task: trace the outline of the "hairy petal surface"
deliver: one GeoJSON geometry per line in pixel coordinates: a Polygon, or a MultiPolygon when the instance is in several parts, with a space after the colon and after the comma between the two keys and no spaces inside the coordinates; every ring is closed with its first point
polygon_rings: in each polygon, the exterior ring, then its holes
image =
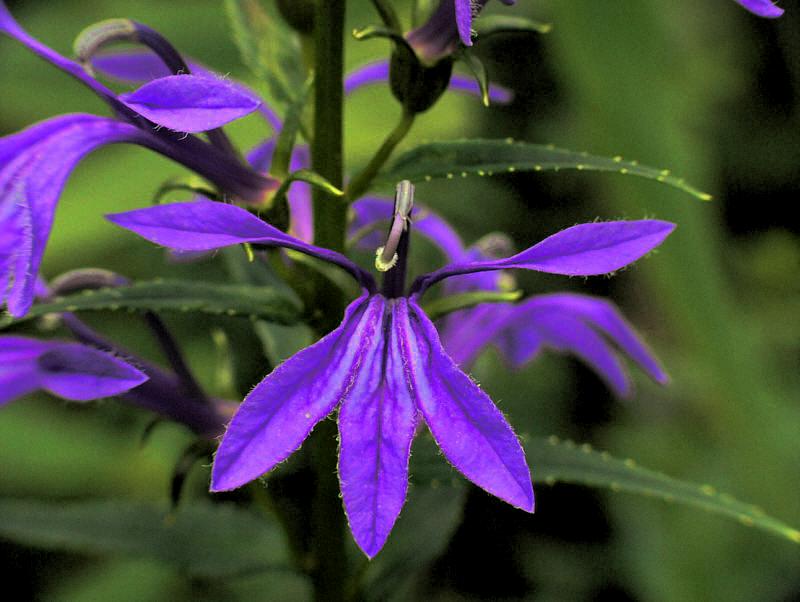
{"type": "Polygon", "coordinates": [[[146,375],[124,361],[109,354],[81,344],[44,341],[22,337],[0,336],[0,405],[42,388],[66,400],[85,401],[125,393],[147,381],[146,375]]]}
{"type": "Polygon", "coordinates": [[[247,396],[231,421],[214,460],[211,491],[223,491],[237,488],[267,472],[294,452],[302,443],[316,424],[332,412],[342,399],[349,395],[365,360],[381,342],[381,333],[377,326],[381,323],[384,307],[383,299],[362,296],[348,307],[341,325],[315,344],[299,352],[280,365],[247,396]]]}
{"type": "Polygon", "coordinates": [[[0,139],[0,228],[3,232],[3,240],[0,244],[0,303],[7,301],[9,312],[16,317],[24,316],[33,301],[36,279],[52,224],[58,199],[68,176],[82,158],[102,145],[135,140],[142,135],[134,126],[111,119],[89,115],[75,114],[53,118],[10,136],[0,139]]]}
{"type": "Polygon", "coordinates": [[[418,305],[412,300],[400,299],[397,303],[405,306],[397,315],[401,351],[408,381],[413,387],[414,401],[447,460],[467,478],[481,488],[516,507],[532,513],[534,506],[534,498],[530,474],[521,445],[504,417],[491,400],[473,381],[454,364],[441,345],[436,329],[418,305]]]}
{"type": "Polygon", "coordinates": [[[251,113],[260,106],[261,101],[255,97],[244,92],[241,88],[219,78],[195,75],[173,75],[150,81],[132,93],[124,94],[119,97],[128,107],[155,123],[173,130],[193,133],[206,131],[217,128],[251,113]]]}
{"type": "Polygon", "coordinates": [[[785,11],[774,4],[771,0],[736,0],[739,4],[751,12],[759,16],[769,18],[776,18],[781,16],[785,11]]]}
{"type": "Polygon", "coordinates": [[[177,251],[206,251],[247,242],[293,249],[340,266],[349,272],[367,289],[375,290],[373,277],[341,254],[306,243],[269,225],[242,208],[221,203],[201,200],[193,202],[167,204],[106,216],[110,221],[152,242],[177,251]]]}
{"type": "Polygon", "coordinates": [[[417,279],[411,290],[420,294],[434,283],[454,275],[506,269],[525,269],[572,276],[585,276],[606,274],[622,268],[640,258],[659,245],[675,228],[674,224],[658,220],[641,220],[637,221],[618,221],[582,224],[563,230],[520,253],[504,259],[452,264],[417,279]]]}
{"type": "Polygon", "coordinates": [[[383,315],[375,325],[376,342],[364,356],[362,365],[347,396],[343,401],[339,416],[340,448],[339,473],[344,504],[350,526],[357,543],[367,556],[372,557],[382,548],[405,502],[408,480],[408,464],[411,444],[417,423],[417,415],[412,396],[411,384],[406,379],[400,341],[398,312],[407,311],[405,303],[378,297],[384,305],[383,315]]]}

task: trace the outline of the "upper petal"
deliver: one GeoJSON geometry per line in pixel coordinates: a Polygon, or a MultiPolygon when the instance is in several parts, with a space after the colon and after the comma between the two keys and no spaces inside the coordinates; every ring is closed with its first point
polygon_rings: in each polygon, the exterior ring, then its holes
{"type": "Polygon", "coordinates": [[[340,266],[349,272],[367,289],[374,290],[374,281],[370,275],[341,254],[306,243],[267,224],[247,211],[237,206],[208,201],[197,201],[162,205],[106,216],[110,221],[137,234],[150,241],[178,251],[199,251],[210,250],[247,242],[290,248],[340,266]]]}
{"type": "Polygon", "coordinates": [[[446,458],[473,483],[516,507],[533,512],[534,500],[530,474],[521,445],[502,414],[487,395],[465,374],[457,367],[444,351],[434,326],[414,301],[399,300],[408,304],[408,311],[399,313],[397,327],[407,378],[413,391],[414,401],[446,458]]]}
{"type": "Polygon", "coordinates": [[[674,224],[658,220],[642,220],[638,221],[617,221],[581,224],[564,230],[512,257],[496,260],[452,264],[417,279],[411,290],[420,294],[434,283],[454,275],[504,269],[529,269],[544,272],[574,276],[600,275],[615,271],[635,261],[659,245],[675,228],[674,224]]]}
{"type": "Polygon", "coordinates": [[[374,343],[367,351],[352,386],[342,404],[339,415],[340,448],[339,471],[343,501],[351,529],[358,545],[371,558],[382,548],[404,504],[407,490],[409,453],[417,422],[415,407],[405,375],[396,324],[398,312],[407,311],[405,304],[380,298],[385,309],[375,325],[374,343]]]}
{"type": "Polygon", "coordinates": [[[260,100],[236,86],[219,78],[196,75],[172,75],[151,81],[130,94],[124,94],[119,97],[128,107],[155,123],[177,131],[194,133],[215,129],[255,111],[262,104],[260,100]]]}
{"type": "Polygon", "coordinates": [[[295,451],[317,423],[331,412],[351,388],[362,366],[363,359],[378,341],[379,334],[375,330],[375,324],[380,323],[383,307],[383,302],[363,296],[348,307],[341,325],[315,344],[299,352],[280,365],[258,385],[244,400],[227,429],[215,458],[212,473],[211,491],[222,491],[234,489],[264,474],[295,451]]]}
{"type": "Polygon", "coordinates": [[[33,301],[36,278],[52,225],[57,202],[67,178],[78,162],[91,151],[102,145],[136,139],[141,134],[134,126],[111,119],[89,115],[76,114],[56,117],[0,140],[0,222],[4,235],[4,242],[0,248],[0,304],[7,299],[9,312],[16,317],[24,315],[33,301]]]}

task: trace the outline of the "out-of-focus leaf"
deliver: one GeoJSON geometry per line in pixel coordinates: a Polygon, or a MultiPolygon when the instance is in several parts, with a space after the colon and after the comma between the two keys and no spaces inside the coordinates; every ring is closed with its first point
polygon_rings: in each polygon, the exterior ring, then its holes
{"type": "Polygon", "coordinates": [[[309,94],[313,86],[313,79],[311,75],[293,101],[289,105],[283,120],[283,126],[278,136],[270,167],[270,175],[279,180],[284,180],[289,172],[292,153],[294,149],[297,135],[301,129],[303,112],[307,103],[309,94]]]}
{"type": "Polygon", "coordinates": [[[302,65],[300,45],[295,35],[273,12],[268,12],[264,5],[256,0],[226,0],[225,5],[234,37],[245,65],[262,81],[266,83],[270,93],[275,100],[285,105],[291,104],[296,95],[296,90],[301,90],[305,77],[302,65]]]}
{"type": "Polygon", "coordinates": [[[274,569],[287,570],[286,544],[279,528],[268,520],[235,506],[194,502],[169,513],[167,505],[127,500],[98,500],[75,502],[62,502],[16,499],[0,500],[0,537],[34,547],[100,556],[112,555],[154,559],[171,565],[188,575],[212,579],[254,573],[274,569]]]}
{"type": "Polygon", "coordinates": [[[8,317],[0,319],[0,327],[52,313],[87,311],[165,311],[198,312],[234,316],[247,316],[291,325],[299,319],[300,307],[295,300],[271,287],[240,285],[223,285],[199,282],[160,279],[151,281],[139,282],[125,287],[96,289],[56,298],[51,301],[34,305],[25,317],[15,320],[8,317]]]}
{"type": "Polygon", "coordinates": [[[526,17],[505,15],[487,15],[475,20],[474,27],[478,38],[484,38],[499,33],[533,33],[544,34],[548,33],[553,29],[551,24],[531,19],[526,17]]]}
{"type": "MultiPolygon", "coordinates": [[[[627,492],[661,499],[670,503],[677,503],[695,507],[710,513],[734,519],[746,526],[754,527],[800,544],[800,531],[768,515],[758,507],[738,501],[729,495],[716,491],[711,485],[701,485],[676,479],[655,471],[644,468],[629,459],[623,460],[614,458],[607,453],[594,450],[588,444],[578,445],[571,441],[561,441],[556,437],[531,439],[523,442],[535,482],[548,484],[567,483],[627,492]]],[[[414,480],[419,483],[445,484],[453,481],[455,474],[441,457],[434,458],[431,454],[426,454],[424,445],[421,452],[415,450],[414,480]]]]}
{"type": "Polygon", "coordinates": [[[422,144],[400,155],[389,168],[381,173],[374,182],[375,187],[393,185],[399,180],[425,181],[473,176],[490,176],[516,172],[573,170],[584,171],[602,171],[642,177],[666,184],[688,193],[702,200],[710,200],[710,195],[704,193],[680,178],[674,176],[667,170],[643,166],[634,161],[627,161],[619,157],[602,157],[558,148],[551,145],[541,145],[511,140],[485,140],[463,140],[422,144]]]}

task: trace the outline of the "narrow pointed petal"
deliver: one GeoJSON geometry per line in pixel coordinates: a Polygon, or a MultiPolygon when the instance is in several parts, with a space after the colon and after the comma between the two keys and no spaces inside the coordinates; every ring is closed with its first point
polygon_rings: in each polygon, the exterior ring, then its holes
{"type": "Polygon", "coordinates": [[[534,500],[530,474],[521,445],[504,417],[491,400],[472,380],[457,367],[444,351],[434,326],[413,300],[400,300],[408,305],[407,311],[399,314],[397,324],[407,377],[413,385],[415,403],[423,416],[434,438],[449,462],[466,477],[481,488],[516,507],[533,512],[534,500]]]}
{"type": "Polygon", "coordinates": [[[23,337],[9,336],[0,336],[0,406],[38,389],[39,383],[36,360],[48,347],[44,342],[23,337]]]}
{"type": "Polygon", "coordinates": [[[144,383],[148,378],[145,374],[122,360],[104,352],[80,344],[64,343],[55,346],[41,355],[37,362],[41,387],[64,399],[78,401],[92,400],[124,393],[144,383]]]}
{"type": "Polygon", "coordinates": [[[333,411],[357,378],[364,359],[379,342],[380,333],[376,333],[375,325],[380,323],[384,302],[362,296],[348,307],[341,325],[315,344],[299,352],[280,365],[258,385],[245,399],[229,425],[214,460],[211,491],[224,491],[237,488],[259,477],[287,458],[299,447],[317,423],[333,411]]]}
{"type": "Polygon", "coordinates": [[[626,266],[640,258],[659,245],[675,228],[674,224],[658,220],[641,220],[637,221],[619,221],[581,224],[561,231],[524,251],[514,256],[498,260],[452,264],[417,279],[412,288],[414,293],[421,293],[435,283],[450,276],[502,269],[525,269],[572,276],[585,276],[606,274],[626,266]]]}
{"type": "Polygon", "coordinates": [[[112,222],[152,242],[177,251],[205,251],[247,242],[293,249],[340,266],[349,272],[367,289],[374,290],[374,281],[371,276],[344,256],[339,253],[311,245],[276,229],[240,207],[209,201],[197,201],[162,205],[105,216],[112,222]]]}
{"type": "Polygon", "coordinates": [[[598,329],[614,343],[655,381],[665,385],[670,379],[652,352],[641,339],[634,328],[624,317],[614,304],[606,300],[585,295],[569,294],[554,294],[536,297],[536,308],[556,308],[563,313],[568,313],[587,322],[591,326],[598,329]]]}
{"type": "Polygon", "coordinates": [[[68,176],[81,159],[101,145],[136,140],[142,133],[132,125],[101,117],[77,114],[57,117],[31,127],[19,133],[0,139],[0,224],[4,239],[0,246],[0,302],[7,301],[9,312],[16,317],[24,316],[33,301],[37,275],[52,225],[58,199],[68,176]]]}
{"type": "Polygon", "coordinates": [[[454,0],[455,20],[457,25],[458,33],[462,43],[468,46],[472,46],[472,28],[473,6],[472,0],[454,0]]]}
{"type": "Polygon", "coordinates": [[[464,369],[468,368],[488,345],[497,343],[498,338],[504,331],[509,315],[514,311],[515,307],[507,304],[482,304],[470,309],[456,312],[447,316],[443,321],[443,325],[440,329],[441,335],[441,341],[448,354],[457,365],[464,369]]]}
{"type": "Polygon", "coordinates": [[[385,309],[381,318],[374,326],[375,343],[364,356],[362,366],[341,408],[339,416],[340,446],[339,473],[344,504],[351,530],[359,547],[371,558],[382,548],[405,502],[408,480],[408,464],[411,444],[417,423],[415,406],[406,380],[400,343],[396,330],[397,311],[405,311],[405,305],[387,301],[381,297],[385,309]]]}
{"type": "Polygon", "coordinates": [[[535,316],[535,329],[547,346],[559,351],[572,353],[584,361],[599,375],[603,378],[616,394],[622,397],[628,397],[632,392],[630,379],[613,348],[598,334],[583,321],[567,313],[556,311],[540,311],[535,316]]]}
{"type": "Polygon", "coordinates": [[[4,2],[0,1],[0,33],[5,34],[19,42],[48,62],[82,82],[100,96],[107,99],[114,99],[115,93],[89,75],[80,64],[61,55],[32,37],[18,24],[9,11],[4,2]]]}
{"type": "Polygon", "coordinates": [[[119,97],[128,107],[155,123],[176,131],[193,133],[211,130],[252,113],[259,107],[261,101],[232,84],[219,78],[194,75],[173,75],[151,81],[133,92],[119,97]]]}
{"type": "Polygon", "coordinates": [[[769,18],[776,18],[781,16],[785,12],[770,0],[736,0],[742,7],[759,16],[769,18]]]}
{"type": "MultiPolygon", "coordinates": [[[[110,52],[94,55],[91,59],[92,68],[100,74],[124,83],[141,84],[157,79],[173,75],[162,59],[149,49],[136,48],[110,52]]],[[[208,77],[214,77],[213,72],[195,61],[189,60],[187,63],[193,75],[200,75],[208,77]]]]}

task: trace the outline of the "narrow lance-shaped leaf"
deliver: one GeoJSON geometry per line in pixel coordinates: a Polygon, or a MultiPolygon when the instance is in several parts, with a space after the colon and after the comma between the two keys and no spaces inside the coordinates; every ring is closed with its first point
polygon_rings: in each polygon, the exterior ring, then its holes
{"type": "Polygon", "coordinates": [[[645,178],[666,184],[688,193],[702,200],[710,200],[711,196],[699,190],[681,178],[673,176],[669,170],[644,166],[635,161],[627,161],[619,157],[604,157],[557,148],[551,145],[541,145],[507,140],[463,140],[422,144],[400,155],[387,170],[378,175],[374,183],[376,187],[392,186],[399,180],[425,181],[474,176],[490,176],[516,172],[529,172],[570,170],[611,172],[645,178]]]}
{"type": "MultiPolygon", "coordinates": [[[[535,484],[567,483],[627,492],[663,500],[667,502],[688,505],[708,512],[737,520],[741,524],[759,529],[800,544],[800,531],[768,515],[761,509],[753,505],[741,502],[709,485],[702,485],[677,479],[640,466],[632,460],[617,459],[605,452],[596,451],[588,445],[578,445],[570,441],[561,441],[556,437],[522,439],[535,484]]],[[[412,467],[414,482],[446,484],[458,476],[443,465],[432,444],[423,438],[415,446],[412,467]]]]}
{"type": "Polygon", "coordinates": [[[0,538],[39,548],[88,554],[103,557],[110,555],[151,559],[168,564],[194,577],[214,579],[274,569],[285,570],[289,567],[285,554],[286,546],[281,533],[274,523],[235,506],[192,502],[170,513],[165,505],[129,500],[97,500],[74,502],[6,499],[0,501],[0,538]]]}
{"type": "Polygon", "coordinates": [[[269,12],[266,6],[256,0],[225,0],[225,7],[233,33],[243,61],[258,79],[265,82],[272,97],[277,101],[285,105],[291,103],[295,96],[295,91],[302,88],[302,83],[305,78],[301,57],[300,45],[295,35],[273,14],[269,12]]]}
{"type": "Polygon", "coordinates": [[[234,316],[247,316],[291,325],[299,320],[300,308],[296,301],[270,287],[242,285],[220,285],[208,283],[174,280],[156,280],[145,282],[140,282],[124,287],[89,290],[34,305],[26,316],[14,322],[9,316],[0,320],[0,327],[51,313],[86,311],[165,311],[196,312],[234,316]]]}

